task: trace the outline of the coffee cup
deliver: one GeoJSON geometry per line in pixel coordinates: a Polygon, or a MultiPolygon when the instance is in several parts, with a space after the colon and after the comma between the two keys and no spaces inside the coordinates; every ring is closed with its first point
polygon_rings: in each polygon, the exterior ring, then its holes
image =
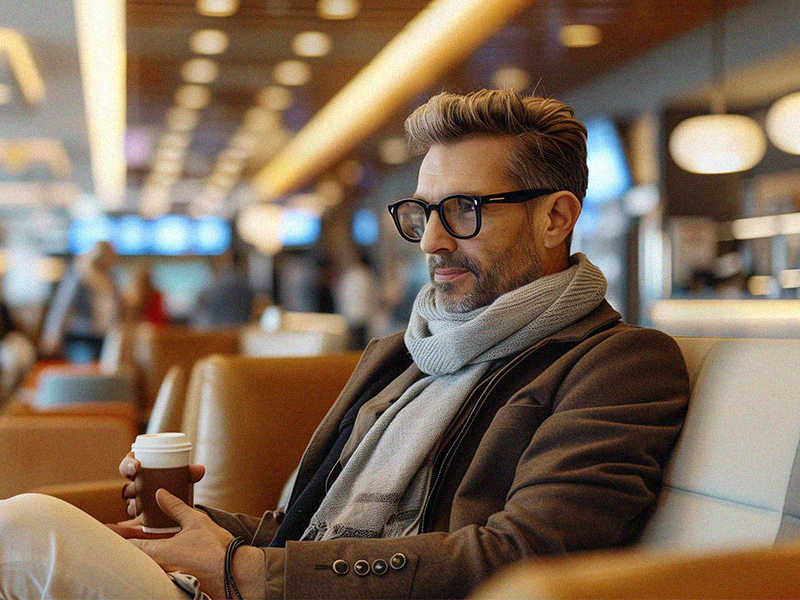
{"type": "Polygon", "coordinates": [[[144,532],[152,533],[174,533],[180,531],[180,525],[164,513],[156,502],[155,492],[162,487],[191,506],[193,493],[189,470],[192,446],[185,434],[181,433],[139,434],[132,445],[134,457],[142,463],[134,482],[144,532]]]}

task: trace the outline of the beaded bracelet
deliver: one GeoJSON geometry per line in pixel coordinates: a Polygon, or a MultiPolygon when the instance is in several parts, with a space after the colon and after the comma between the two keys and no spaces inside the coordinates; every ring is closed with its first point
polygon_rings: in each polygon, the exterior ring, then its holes
{"type": "Polygon", "coordinates": [[[243,600],[242,596],[239,591],[234,580],[232,572],[232,563],[234,554],[237,548],[245,544],[245,539],[242,537],[237,537],[231,541],[227,547],[224,565],[224,585],[226,600],[232,600],[231,589],[232,588],[238,599],[243,600]]]}

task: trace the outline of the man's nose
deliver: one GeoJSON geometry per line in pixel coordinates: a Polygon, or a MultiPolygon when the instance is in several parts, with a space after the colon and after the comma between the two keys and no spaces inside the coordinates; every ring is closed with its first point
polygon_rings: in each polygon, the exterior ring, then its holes
{"type": "Polygon", "coordinates": [[[425,253],[430,255],[453,252],[456,248],[456,241],[445,229],[437,213],[433,210],[427,223],[420,242],[420,249],[425,253]]]}

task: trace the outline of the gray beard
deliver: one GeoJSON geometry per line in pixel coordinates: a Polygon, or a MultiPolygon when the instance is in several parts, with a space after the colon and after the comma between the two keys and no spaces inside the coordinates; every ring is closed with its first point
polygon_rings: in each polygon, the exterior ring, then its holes
{"type": "Polygon", "coordinates": [[[488,270],[480,271],[473,261],[464,256],[452,254],[429,259],[428,264],[430,279],[436,293],[436,304],[439,309],[456,313],[465,313],[490,304],[502,295],[538,279],[542,275],[541,261],[533,248],[529,248],[526,265],[519,265],[520,261],[507,253],[500,256],[488,270]],[[434,277],[435,267],[465,267],[475,278],[475,285],[461,300],[453,301],[447,297],[456,290],[456,284],[448,282],[435,282],[434,277]]]}

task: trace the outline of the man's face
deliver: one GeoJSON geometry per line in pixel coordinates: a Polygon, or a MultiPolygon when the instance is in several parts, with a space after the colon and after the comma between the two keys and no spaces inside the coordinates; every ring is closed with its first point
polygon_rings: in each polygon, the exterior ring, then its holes
{"type": "MultiPolygon", "coordinates": [[[[425,253],[438,308],[452,312],[466,312],[491,303],[502,294],[529,283],[542,275],[541,261],[535,233],[541,222],[542,214],[534,208],[530,217],[522,203],[510,204],[489,204],[482,207],[482,227],[476,237],[464,240],[454,238],[447,233],[434,211],[431,215],[419,246],[425,253]]],[[[415,197],[433,204],[448,194],[462,193],[481,195],[511,191],[518,188],[505,177],[504,169],[510,145],[508,139],[480,137],[445,145],[433,145],[422,160],[415,197]]]]}

